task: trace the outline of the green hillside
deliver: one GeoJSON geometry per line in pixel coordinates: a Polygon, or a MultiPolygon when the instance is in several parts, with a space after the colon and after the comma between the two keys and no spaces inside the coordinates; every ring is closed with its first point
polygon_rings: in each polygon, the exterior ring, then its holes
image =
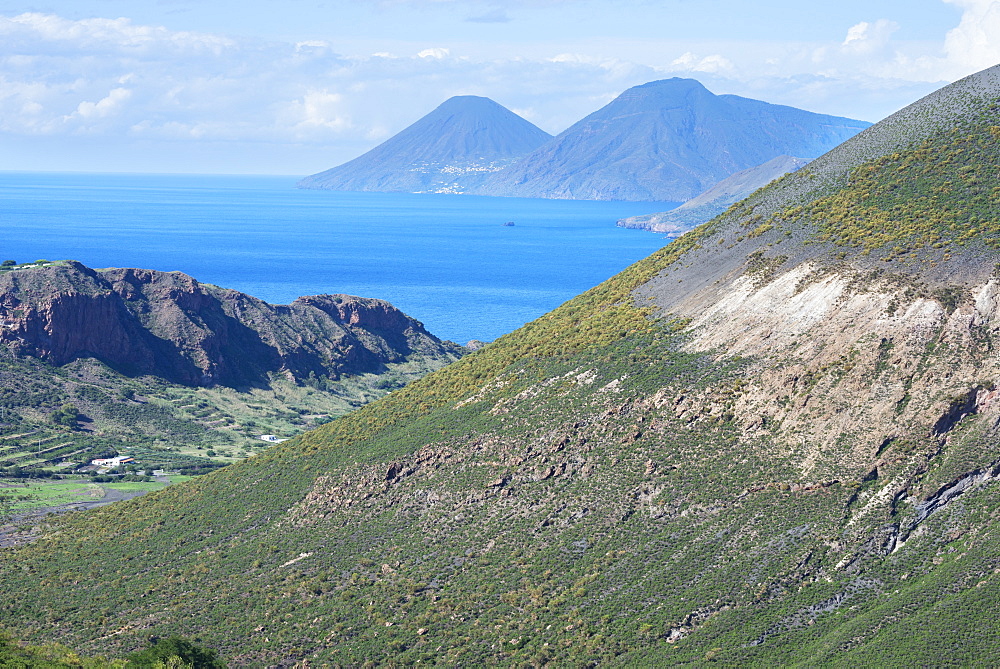
{"type": "Polygon", "coordinates": [[[465,349],[427,334],[422,325],[383,301],[339,295],[303,297],[286,306],[270,305],[245,294],[204,284],[182,274],[130,269],[94,270],[74,261],[40,262],[24,265],[0,265],[0,475],[16,478],[50,476],[69,472],[93,459],[123,454],[134,458],[136,468],[202,471],[253,455],[271,444],[259,437],[288,438],[344,414],[458,358],[465,349]]]}
{"type": "MultiPolygon", "coordinates": [[[[878,260],[921,259],[920,250],[967,246],[975,241],[994,250],[1000,249],[1000,186],[995,185],[996,170],[1000,162],[1000,130],[998,108],[992,105],[974,116],[959,119],[958,123],[911,146],[865,163],[850,170],[846,186],[801,206],[790,206],[783,210],[758,212],[753,198],[736,206],[728,213],[739,217],[748,237],[756,237],[773,229],[779,232],[815,228],[814,240],[833,243],[850,251],[858,250],[866,256],[880,250],[878,260]]],[[[799,180],[809,181],[809,172],[799,180]]]]}
{"type": "Polygon", "coordinates": [[[667,665],[713,661],[743,665],[993,665],[1000,662],[995,611],[1000,592],[999,359],[994,348],[1000,320],[997,211],[990,176],[997,172],[993,127],[1000,125],[1000,72],[992,70],[946,88],[772,186],[622,273],[516,332],[373,403],[241,463],[123,504],[53,520],[41,539],[0,556],[0,623],[31,644],[58,640],[85,654],[123,657],[152,635],[193,637],[238,666],[485,665],[524,666],[667,665]],[[923,119],[912,134],[899,119],[923,119]]]}
{"type": "Polygon", "coordinates": [[[53,644],[46,647],[25,647],[10,638],[0,634],[0,666],[16,669],[60,669],[70,667],[84,667],[90,669],[103,669],[116,666],[104,660],[95,660],[87,658],[82,658],[70,649],[53,644]]]}
{"type": "Polygon", "coordinates": [[[139,468],[200,469],[216,467],[253,455],[271,446],[258,437],[267,433],[287,438],[328,421],[380,396],[427,371],[421,361],[394,365],[386,373],[346,376],[335,383],[297,382],[276,375],[265,388],[189,387],[151,375],[127,376],[93,359],[81,359],[60,367],[32,357],[18,357],[0,354],[0,476],[44,476],[68,472],[92,459],[123,454],[134,457],[139,468]],[[70,420],[59,420],[59,414],[66,406],[76,410],[70,420]]]}

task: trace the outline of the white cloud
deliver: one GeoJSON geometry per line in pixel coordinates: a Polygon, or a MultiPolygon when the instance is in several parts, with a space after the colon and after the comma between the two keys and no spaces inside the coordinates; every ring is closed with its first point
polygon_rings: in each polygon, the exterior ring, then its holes
{"type": "MultiPolygon", "coordinates": [[[[602,44],[534,45],[531,56],[520,51],[508,57],[468,57],[460,43],[425,48],[407,43],[367,44],[361,55],[343,55],[343,45],[325,40],[272,43],[138,25],[126,19],[74,20],[36,13],[0,18],[0,140],[87,137],[127,149],[127,142],[142,141],[144,146],[215,144],[220,160],[254,172],[244,156],[301,155],[297,167],[260,165],[256,171],[317,171],[350,159],[408,125],[454,94],[484,95],[522,113],[545,130],[556,134],[633,85],[672,76],[694,76],[716,93],[730,93],[873,121],[935,88],[944,79],[952,80],[1000,60],[1000,0],[945,0],[963,8],[960,24],[942,27],[938,42],[900,42],[901,26],[875,15],[838,28],[838,38],[822,42],[720,42],[709,44],[663,40],[628,57],[609,58],[603,51],[628,52],[602,44]]],[[[0,169],[17,169],[17,156],[6,155],[0,169]]],[[[145,150],[153,161],[158,151],[145,150]]]]}
{"type": "Polygon", "coordinates": [[[132,97],[132,91],[125,88],[114,88],[108,95],[97,102],[84,101],[79,103],[76,110],[72,116],[77,116],[84,119],[104,118],[114,114],[122,109],[123,105],[132,97]]]}
{"type": "Polygon", "coordinates": [[[735,68],[733,62],[727,58],[719,54],[713,54],[703,57],[701,57],[689,51],[683,54],[671,62],[671,66],[677,71],[684,72],[692,72],[715,73],[733,71],[735,68]]]}
{"type": "Polygon", "coordinates": [[[446,48],[429,48],[418,52],[416,57],[428,59],[436,59],[438,60],[446,58],[450,55],[450,50],[446,48]]]}
{"type": "Polygon", "coordinates": [[[11,17],[0,17],[0,35],[7,40],[7,48],[17,45],[20,40],[39,40],[52,46],[62,44],[71,46],[73,50],[130,52],[134,54],[153,49],[218,54],[237,45],[234,40],[216,35],[182,31],[170,31],[162,27],[135,25],[127,18],[106,19],[99,18],[74,21],[50,14],[26,13],[11,17]]]}
{"type": "Polygon", "coordinates": [[[308,139],[313,136],[313,130],[318,129],[330,131],[336,134],[352,130],[354,125],[349,116],[344,113],[344,97],[340,94],[323,90],[313,90],[307,92],[301,99],[294,101],[288,105],[288,117],[298,135],[304,139],[308,139]]]}
{"type": "Polygon", "coordinates": [[[648,72],[648,68],[643,67],[635,63],[614,58],[595,57],[577,53],[562,53],[547,59],[547,62],[563,65],[577,69],[598,69],[614,79],[626,79],[634,75],[639,71],[648,72]]]}
{"type": "Polygon", "coordinates": [[[880,19],[873,23],[863,21],[849,28],[842,47],[849,52],[864,54],[869,54],[884,48],[888,46],[893,33],[899,29],[899,24],[885,19],[880,19]]]}
{"type": "Polygon", "coordinates": [[[552,57],[548,61],[555,63],[593,63],[597,59],[579,54],[563,53],[552,57]]]}
{"type": "Polygon", "coordinates": [[[959,25],[948,32],[945,41],[945,50],[950,63],[968,73],[1000,63],[1000,0],[944,0],[965,9],[959,25]]]}

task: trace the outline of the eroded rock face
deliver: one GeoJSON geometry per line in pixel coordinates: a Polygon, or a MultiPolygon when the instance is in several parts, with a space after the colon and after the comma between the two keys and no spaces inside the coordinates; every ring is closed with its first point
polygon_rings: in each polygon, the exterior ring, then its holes
{"type": "MultiPolygon", "coordinates": [[[[764,282],[750,275],[736,275],[670,304],[671,315],[690,319],[688,351],[710,352],[728,358],[736,356],[753,361],[738,392],[728,399],[728,408],[742,427],[746,441],[766,438],[776,449],[795,460],[803,478],[849,473],[859,476],[876,466],[888,445],[904,442],[947,442],[953,429],[965,416],[982,413],[1000,418],[1000,403],[995,403],[991,381],[1000,375],[1000,369],[988,343],[1000,328],[996,296],[1000,282],[992,277],[962,287],[954,306],[928,296],[915,295],[908,286],[886,278],[863,281],[851,271],[823,271],[808,261],[764,282]]],[[[708,415],[717,399],[707,392],[685,398],[678,409],[691,415],[708,415]]],[[[668,301],[660,289],[670,281],[669,274],[637,291],[639,303],[650,298],[668,301]]]]}
{"type": "Polygon", "coordinates": [[[383,301],[344,295],[324,295],[299,298],[290,305],[272,305],[240,292],[202,284],[183,273],[133,269],[93,270],[73,261],[53,266],[12,271],[0,276],[0,341],[18,355],[36,356],[58,365],[89,356],[129,374],[152,374],[183,384],[246,386],[265,383],[269,374],[284,373],[296,378],[379,372],[385,363],[401,362],[414,355],[440,359],[442,365],[462,354],[461,348],[430,335],[421,324],[383,301]]]}

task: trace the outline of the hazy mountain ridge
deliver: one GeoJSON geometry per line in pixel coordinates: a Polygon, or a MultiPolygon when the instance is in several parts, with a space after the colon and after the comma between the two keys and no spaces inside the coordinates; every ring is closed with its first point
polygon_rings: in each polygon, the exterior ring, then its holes
{"type": "Polygon", "coordinates": [[[720,214],[731,205],[782,176],[805,166],[809,162],[789,156],[779,156],[761,165],[738,172],[716,184],[702,194],[687,201],[675,209],[665,212],[630,217],[616,222],[619,227],[648,230],[654,232],[667,233],[669,237],[676,237],[711,219],[720,214]]]}
{"type": "Polygon", "coordinates": [[[489,195],[581,199],[686,201],[735,173],[756,166],[781,155],[794,155],[810,161],[870,125],[865,122],[818,114],[731,95],[715,96],[695,80],[677,78],[647,83],[627,90],[609,104],[580,121],[510,167],[491,176],[475,193],[489,195]]]}
{"type": "Polygon", "coordinates": [[[517,158],[533,150],[552,137],[534,125],[487,98],[472,96],[455,96],[413,124],[365,154],[339,166],[305,178],[297,184],[301,188],[359,191],[461,193],[476,187],[489,174],[504,168],[517,158]]]}
{"type": "Polygon", "coordinates": [[[1000,155],[1000,69],[949,86],[844,146],[766,188],[611,279],[522,328],[373,404],[245,462],[110,510],[67,518],[43,539],[0,560],[0,581],[7,592],[33,594],[0,603],[1,620],[29,638],[71,640],[86,651],[121,652],[153,633],[196,634],[240,664],[439,662],[454,664],[768,664],[997,664],[1000,646],[989,633],[1000,601],[997,463],[1000,306],[1000,208],[992,190],[1000,155]],[[899,118],[923,119],[922,129],[911,134],[899,118]]]}
{"type": "Polygon", "coordinates": [[[812,159],[871,124],[728,95],[715,96],[695,80],[677,78],[635,86],[554,138],[489,99],[470,96],[457,96],[363,156],[300,181],[298,187],[340,190],[463,193],[499,196],[611,200],[686,201],[734,173],[786,154],[812,159]]]}

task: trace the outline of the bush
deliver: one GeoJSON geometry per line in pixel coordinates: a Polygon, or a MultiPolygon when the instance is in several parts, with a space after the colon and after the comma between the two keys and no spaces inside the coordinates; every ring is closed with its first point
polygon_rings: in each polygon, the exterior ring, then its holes
{"type": "Polygon", "coordinates": [[[137,667],[176,666],[176,661],[179,660],[194,669],[225,669],[225,665],[218,657],[214,650],[200,647],[185,639],[178,637],[172,637],[165,639],[150,637],[151,646],[141,651],[135,652],[127,656],[130,664],[137,667]]]}
{"type": "Polygon", "coordinates": [[[51,414],[51,419],[54,424],[71,428],[75,428],[79,419],[79,412],[75,405],[69,404],[65,404],[59,409],[55,411],[51,414]]]}

